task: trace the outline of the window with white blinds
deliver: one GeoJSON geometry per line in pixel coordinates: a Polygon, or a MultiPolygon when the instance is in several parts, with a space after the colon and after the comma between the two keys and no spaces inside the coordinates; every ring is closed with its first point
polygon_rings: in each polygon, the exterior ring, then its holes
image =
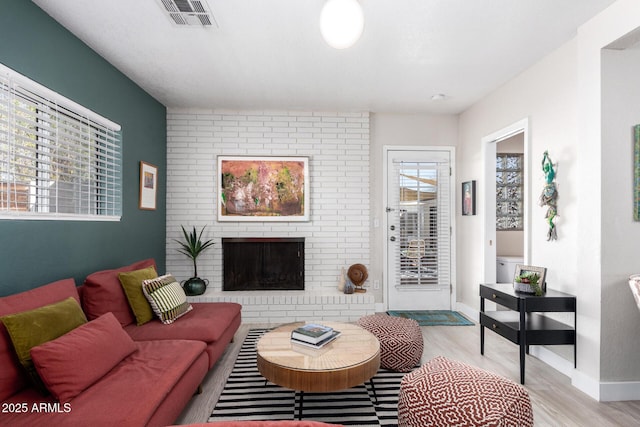
{"type": "Polygon", "coordinates": [[[122,212],[122,147],[120,126],[0,64],[0,219],[60,219],[83,220],[119,220],[122,212]]]}
{"type": "Polygon", "coordinates": [[[393,192],[396,196],[392,203],[398,216],[394,222],[399,225],[398,235],[399,243],[395,266],[397,277],[401,279],[397,282],[401,287],[426,286],[448,287],[451,282],[450,266],[451,240],[450,208],[451,204],[450,177],[450,162],[403,162],[393,162],[399,191],[393,192]]]}

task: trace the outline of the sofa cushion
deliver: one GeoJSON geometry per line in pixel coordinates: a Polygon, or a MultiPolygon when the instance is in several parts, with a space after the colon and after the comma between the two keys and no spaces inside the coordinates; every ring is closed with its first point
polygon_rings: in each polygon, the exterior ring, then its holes
{"type": "Polygon", "coordinates": [[[142,282],[148,279],[152,279],[158,276],[156,270],[152,265],[146,268],[129,272],[119,272],[118,277],[124,291],[130,307],[136,319],[137,325],[142,325],[153,319],[154,314],[149,303],[142,290],[142,282]]]}
{"type": "Polygon", "coordinates": [[[96,319],[83,325],[56,339],[32,348],[31,355],[34,364],[47,389],[62,403],[68,402],[97,381],[136,349],[134,342],[122,328],[120,324],[112,313],[108,313],[96,319]]]}
{"type": "Polygon", "coordinates": [[[220,339],[240,313],[242,306],[236,303],[218,302],[211,303],[192,303],[193,310],[176,322],[166,325],[156,320],[150,322],[141,327],[132,324],[125,327],[125,331],[136,341],[151,340],[184,339],[195,340],[211,343],[220,339]]]}
{"type": "Polygon", "coordinates": [[[174,422],[180,412],[170,418],[162,418],[154,423],[149,423],[157,417],[158,412],[164,412],[167,405],[173,406],[175,401],[179,401],[182,409],[185,405],[183,396],[185,391],[176,396],[173,391],[183,383],[185,378],[189,378],[191,386],[186,393],[190,398],[207,373],[206,364],[205,344],[201,342],[181,340],[169,341],[137,341],[135,351],[124,359],[98,381],[86,389],[70,402],[66,404],[60,404],[58,409],[52,396],[42,397],[32,389],[26,389],[6,400],[13,403],[28,402],[29,408],[34,404],[50,404],[55,410],[18,413],[0,414],[0,425],[15,426],[58,426],[62,427],[79,426],[103,427],[120,426],[166,426],[174,422]]]}
{"type": "Polygon", "coordinates": [[[143,281],[142,286],[143,293],[147,298],[153,310],[163,324],[170,324],[180,317],[192,310],[192,306],[188,302],[184,291],[180,285],[172,275],[168,274],[152,279],[143,281]]]}
{"type": "MultiPolygon", "coordinates": [[[[0,316],[32,309],[72,297],[79,302],[79,295],[73,279],[69,278],[51,283],[31,290],[0,298],[0,316]]],[[[4,401],[10,396],[28,386],[30,382],[18,360],[8,333],[4,325],[0,321],[0,367],[0,401],[4,401]]]]}
{"type": "Polygon", "coordinates": [[[108,415],[112,426],[144,426],[170,391],[192,365],[205,352],[205,344],[201,342],[181,340],[166,340],[164,341],[155,341],[135,342],[137,350],[127,357],[96,384],[83,392],[72,402],[73,407],[87,405],[94,407],[94,411],[101,411],[108,415]],[[114,408],[119,408],[114,414],[114,408]]]}
{"type": "Polygon", "coordinates": [[[87,320],[77,300],[71,296],[64,300],[34,309],[7,315],[0,317],[10,337],[19,361],[29,375],[36,386],[43,388],[32,361],[30,350],[36,346],[55,339],[85,323],[87,320]]]}
{"type": "Polygon", "coordinates": [[[133,323],[135,319],[119,280],[118,274],[122,272],[127,272],[142,269],[151,266],[155,267],[155,263],[153,259],[147,259],[116,269],[104,270],[93,273],[85,279],[84,284],[82,304],[89,321],[95,319],[108,312],[112,312],[121,324],[123,326],[133,323]]]}

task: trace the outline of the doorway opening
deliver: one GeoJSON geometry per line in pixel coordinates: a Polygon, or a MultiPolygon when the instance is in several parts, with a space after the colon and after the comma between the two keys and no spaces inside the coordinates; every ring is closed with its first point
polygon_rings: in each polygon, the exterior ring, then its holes
{"type": "Polygon", "coordinates": [[[496,170],[496,254],[497,260],[496,265],[497,273],[496,282],[501,283],[511,283],[514,277],[516,265],[524,263],[524,249],[523,198],[524,194],[523,187],[523,180],[525,169],[524,140],[524,132],[519,132],[513,136],[497,141],[496,170]]]}
{"type": "Polygon", "coordinates": [[[529,126],[528,119],[524,119],[483,138],[482,141],[486,188],[484,199],[484,237],[483,241],[484,257],[484,270],[483,275],[485,283],[510,282],[513,278],[513,270],[516,264],[527,264],[529,257],[529,237],[530,185],[529,126]]]}

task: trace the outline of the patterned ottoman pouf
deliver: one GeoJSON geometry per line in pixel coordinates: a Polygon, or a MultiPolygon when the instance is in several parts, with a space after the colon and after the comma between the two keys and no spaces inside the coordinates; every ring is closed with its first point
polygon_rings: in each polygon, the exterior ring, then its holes
{"type": "Polygon", "coordinates": [[[400,372],[407,372],[419,364],[423,351],[423,340],[422,333],[418,324],[415,320],[389,316],[385,314],[375,314],[362,317],[356,323],[374,335],[379,339],[381,350],[381,367],[400,372]]]}
{"type": "Polygon", "coordinates": [[[528,393],[524,387],[508,379],[481,369],[443,357],[436,357],[415,371],[404,376],[400,387],[398,407],[398,427],[448,426],[476,426],[499,427],[513,426],[522,427],[533,426],[533,413],[528,393]]]}

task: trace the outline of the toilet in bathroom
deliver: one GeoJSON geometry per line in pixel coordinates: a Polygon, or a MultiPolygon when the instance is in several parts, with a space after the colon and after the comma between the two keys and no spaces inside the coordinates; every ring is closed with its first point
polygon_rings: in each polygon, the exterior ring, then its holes
{"type": "Polygon", "coordinates": [[[497,262],[497,272],[496,277],[497,283],[513,283],[516,265],[519,264],[523,264],[523,257],[513,256],[497,256],[496,260],[497,262]]]}

